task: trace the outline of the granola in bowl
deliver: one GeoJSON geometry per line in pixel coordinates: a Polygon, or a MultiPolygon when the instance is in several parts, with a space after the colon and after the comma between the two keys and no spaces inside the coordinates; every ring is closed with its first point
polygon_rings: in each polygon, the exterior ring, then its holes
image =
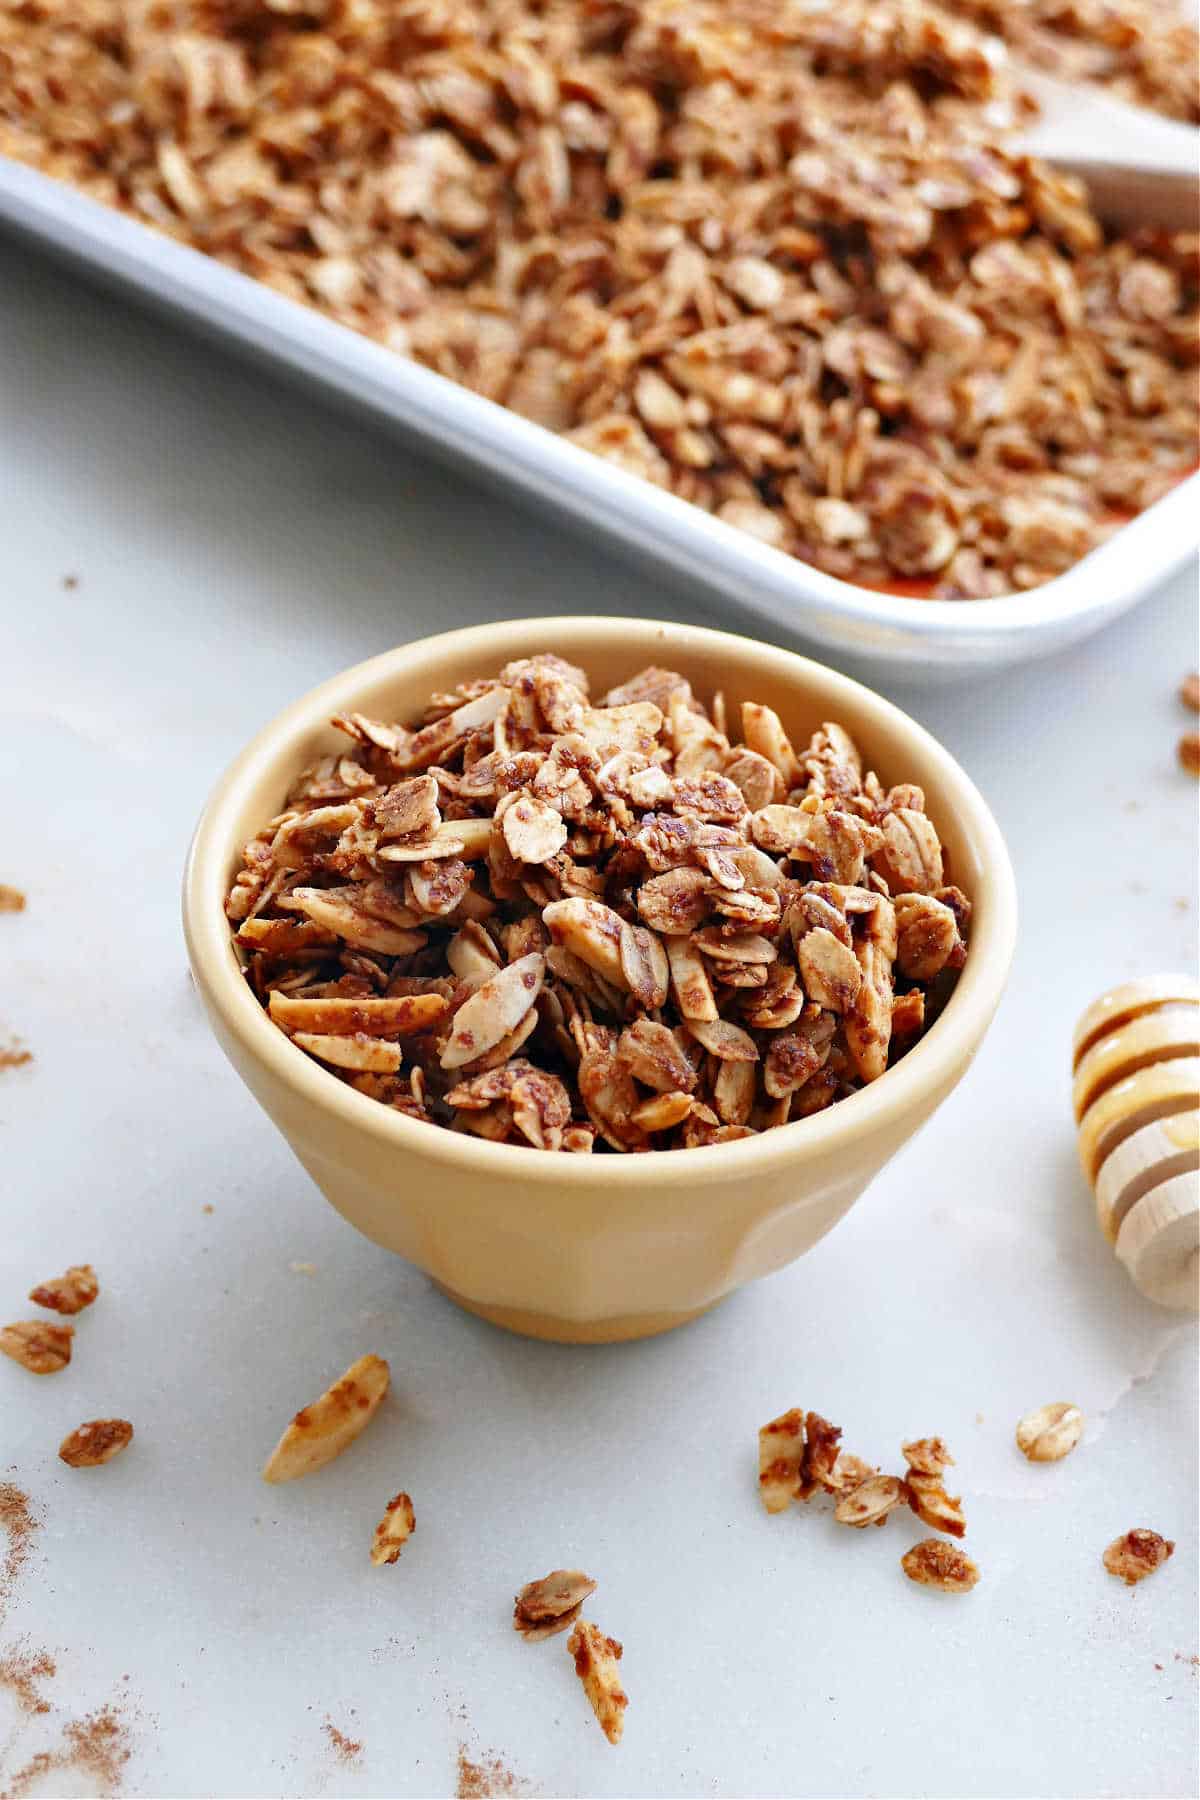
{"type": "Polygon", "coordinates": [[[1172,112],[1194,80],[1195,31],[1119,30],[1129,7],[939,7],[924,0],[604,0],[234,0],[230,1],[21,0],[0,11],[0,153],[30,164],[541,425],[794,557],[851,582],[917,597],[984,598],[1034,588],[1065,572],[1196,463],[1195,233],[1107,236],[1079,184],[1005,147],[1006,130],[1023,119],[993,27],[1010,31],[1023,55],[1055,38],[1172,112]]]}
{"type": "Polygon", "coordinates": [[[639,1152],[726,1143],[813,1115],[884,1075],[944,1007],[965,956],[972,904],[954,884],[919,786],[884,786],[841,725],[825,721],[798,750],[772,708],[746,701],[733,721],[719,692],[704,706],[683,675],[651,665],[594,700],[584,669],[542,653],[432,696],[421,719],[399,724],[354,712],[332,719],[350,744],[307,769],[246,850],[225,902],[248,982],[274,1023],[334,1076],[384,1105],[436,1126],[542,1150],[639,1152]]]}

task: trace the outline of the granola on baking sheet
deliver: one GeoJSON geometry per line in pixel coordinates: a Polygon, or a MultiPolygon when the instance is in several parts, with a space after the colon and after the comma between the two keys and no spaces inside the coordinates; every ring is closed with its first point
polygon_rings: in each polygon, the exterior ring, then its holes
{"type": "MultiPolygon", "coordinates": [[[[415,1118],[543,1150],[634,1152],[728,1142],[813,1114],[883,1075],[943,1008],[965,957],[971,902],[951,882],[945,851],[916,784],[884,786],[841,725],[825,721],[795,747],[774,710],[750,701],[741,706],[742,743],[718,729],[724,698],[705,709],[681,674],[652,666],[596,699],[582,670],[545,653],[432,697],[423,719],[404,725],[353,714],[332,720],[350,742],[298,776],[281,810],[246,847],[226,903],[248,981],[272,1020],[299,1048],[360,1092],[415,1118]]],[[[805,1480],[821,1482],[837,1454],[811,1413],[805,1480]]]]}
{"type": "Polygon", "coordinates": [[[1076,182],[1002,148],[1006,130],[1021,120],[996,26],[1026,55],[1056,35],[1095,78],[1129,82],[1169,112],[1196,70],[1192,27],[1150,28],[1151,0],[1018,8],[968,0],[950,10],[910,0],[319,0],[12,0],[0,13],[0,148],[543,425],[774,546],[841,578],[912,594],[968,599],[1035,587],[1065,570],[1196,463],[1196,235],[1152,231],[1108,241],[1076,182]]]}

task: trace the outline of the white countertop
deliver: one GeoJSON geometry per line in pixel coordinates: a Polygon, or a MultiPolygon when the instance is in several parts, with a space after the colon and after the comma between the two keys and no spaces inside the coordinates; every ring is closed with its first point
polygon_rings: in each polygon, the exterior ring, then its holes
{"type": "MultiPolygon", "coordinates": [[[[28,1317],[27,1288],[79,1259],[96,1264],[104,1292],[79,1321],[71,1368],[43,1381],[0,1359],[0,1477],[26,1489],[44,1523],[0,1627],[0,1652],[50,1650],[44,1714],[22,1714],[0,1678],[0,1792],[86,1713],[116,1703],[128,1795],[451,1795],[458,1754],[496,1753],[532,1795],[1177,1796],[1196,1791],[1196,1347],[1194,1327],[1143,1302],[1098,1236],[1076,1162],[1068,1098],[1069,1030],[1083,1003],[1122,977],[1195,961],[1196,787],[1175,764],[1178,679],[1196,663],[1194,579],[1183,577],[1097,641],[1058,661],[941,693],[889,689],[956,752],[993,804],[1016,863],[1024,920],[1011,988],[973,1070],[935,1120],[813,1254],[678,1333],[636,1346],[577,1350],[517,1341],[453,1310],[421,1276],[359,1238],[323,1201],[217,1051],[190,986],[177,917],[180,865],[205,792],[244,739],[288,700],[340,667],[429,630],[521,613],[587,610],[721,621],[683,590],[652,580],[254,370],[0,243],[0,879],[26,890],[28,911],[0,918],[0,1045],[16,1034],[35,1060],[0,1073],[0,1317],[28,1317]],[[938,1431],[954,1449],[981,1585],[965,1599],[914,1589],[897,1567],[916,1521],[850,1534],[813,1506],[770,1520],[756,1500],[756,1427],[792,1403],[815,1407],[843,1426],[848,1448],[894,1464],[902,1437],[938,1431]],[[530,1576],[575,1563],[601,1582],[588,1614],[624,1641],[629,1717],[622,1746],[604,1743],[558,1639],[529,1647],[510,1630],[511,1595],[530,1576]],[[288,1416],[368,1348],[391,1359],[395,1396],[356,1448],[312,1481],[267,1489],[258,1469],[288,1416]],[[1012,1446],[1019,1414],[1058,1397],[1086,1409],[1086,1442],[1065,1463],[1035,1469],[1012,1446]],[[134,1447],[106,1470],[73,1472],[56,1460],[58,1440],[81,1419],[115,1414],[135,1421],[134,1447]],[[1174,1560],[1135,1591],[1103,1572],[1102,1548],[1134,1524],[1176,1539],[1174,1560]],[[418,1528],[398,1567],[372,1569],[366,1545],[386,1498],[401,1486],[414,1496],[418,1528]],[[325,1720],[363,1746],[349,1761],[333,1751],[325,1720]]],[[[29,1793],[98,1792],[79,1766],[53,1769],[29,1793]]]]}

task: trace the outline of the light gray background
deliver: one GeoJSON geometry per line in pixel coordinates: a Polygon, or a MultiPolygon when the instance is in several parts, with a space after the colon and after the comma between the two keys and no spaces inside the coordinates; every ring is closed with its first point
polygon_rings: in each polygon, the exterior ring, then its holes
{"type": "MultiPolygon", "coordinates": [[[[1194,961],[1196,787],[1175,765],[1179,677],[1196,663],[1194,577],[1181,578],[1097,642],[1034,669],[939,693],[888,688],[957,754],[993,804],[1016,863],[1024,918],[1012,984],[984,1051],[939,1116],[812,1255],[678,1334],[639,1346],[577,1350],[521,1343],[460,1314],[332,1214],[217,1052],[190,987],[177,918],[179,868],[205,793],[245,738],[296,694],[343,666],[426,631],[508,615],[587,610],[722,622],[684,589],[651,579],[240,362],[0,242],[0,878],[28,892],[28,912],[0,919],[0,1043],[17,1033],[36,1061],[0,1074],[0,1316],[27,1316],[26,1289],[76,1259],[97,1264],[104,1294],[80,1322],[72,1367],[49,1381],[0,1362],[0,1474],[29,1488],[46,1522],[0,1639],[56,1652],[49,1713],[25,1719],[0,1688],[0,1787],[85,1711],[121,1697],[133,1744],[126,1789],[143,1795],[449,1795],[458,1751],[495,1750],[538,1795],[1189,1795],[1196,1779],[1196,1540],[1195,1329],[1141,1301],[1096,1233],[1074,1155],[1067,1066],[1073,1017],[1106,984],[1194,961]],[[916,1522],[853,1535],[813,1508],[768,1520],[755,1497],[755,1428],[794,1402],[823,1409],[864,1456],[894,1462],[902,1436],[941,1431],[954,1449],[982,1583],[965,1600],[914,1590],[897,1569],[916,1522]],[[629,1725],[618,1751],[602,1740],[558,1640],[527,1647],[509,1629],[511,1594],[530,1575],[575,1562],[601,1580],[591,1615],[624,1641],[629,1725]],[[391,1359],[395,1397],[355,1450],[312,1482],[268,1490],[257,1471],[287,1416],[367,1348],[391,1359]],[[1011,1444],[1018,1415],[1055,1397],[1077,1400],[1090,1417],[1085,1445],[1064,1465],[1030,1468],[1011,1444]],[[135,1447],[107,1470],[76,1474],[56,1461],[58,1439],[80,1419],[117,1413],[135,1420],[135,1447]],[[1166,1571],[1128,1592],[1099,1566],[1107,1541],[1137,1523],[1178,1540],[1166,1571]],[[401,1485],[414,1495],[418,1531],[397,1568],[372,1570],[365,1549],[384,1500],[401,1485]],[[331,1755],[325,1717],[364,1746],[348,1766],[331,1755]]],[[[81,1794],[87,1778],[68,1771],[33,1791],[81,1794]]]]}

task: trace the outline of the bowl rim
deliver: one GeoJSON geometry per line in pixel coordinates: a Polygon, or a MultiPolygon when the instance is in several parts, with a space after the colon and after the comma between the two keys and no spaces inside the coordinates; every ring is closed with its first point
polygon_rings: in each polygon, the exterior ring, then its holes
{"type": "Polygon", "coordinates": [[[981,794],[949,752],[923,727],[875,691],[811,658],[737,634],[669,621],[588,615],[509,619],[415,639],[340,671],[291,703],[258,732],[220,776],[203,808],[189,848],[183,879],[183,929],[196,983],[226,1029],[275,1079],[306,1104],[383,1144],[471,1174],[546,1184],[601,1187],[635,1177],[650,1188],[753,1178],[835,1151],[839,1143],[886,1128],[942,1088],[983,1037],[1002,993],[1015,949],[1017,910],[1015,875],[1001,832],[981,794]],[[242,976],[224,906],[231,863],[241,846],[235,826],[248,790],[276,766],[282,779],[296,772],[297,741],[326,725],[331,714],[355,709],[355,695],[396,668],[470,657],[492,667],[551,643],[582,662],[595,647],[617,642],[628,650],[631,666],[676,655],[685,659],[693,647],[735,655],[740,666],[768,666],[784,683],[804,676],[836,718],[839,699],[852,700],[884,736],[919,745],[936,763],[949,806],[975,844],[989,899],[983,941],[975,938],[949,1003],[925,1036],[879,1079],[810,1118],[729,1143],[629,1157],[549,1155],[530,1146],[499,1144],[416,1120],[354,1090],[299,1049],[270,1019],[242,976]]]}

